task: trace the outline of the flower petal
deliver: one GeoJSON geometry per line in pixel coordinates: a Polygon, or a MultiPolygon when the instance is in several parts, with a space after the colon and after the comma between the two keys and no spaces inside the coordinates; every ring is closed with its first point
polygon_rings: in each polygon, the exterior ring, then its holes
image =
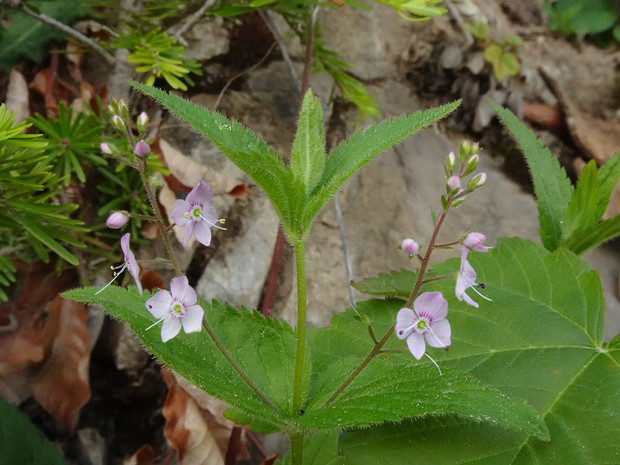
{"type": "Polygon", "coordinates": [[[204,219],[210,227],[216,224],[219,220],[215,208],[211,203],[203,204],[202,211],[202,215],[204,219]]]}
{"type": "Polygon", "coordinates": [[[198,305],[193,305],[185,308],[185,315],[182,321],[183,328],[186,333],[197,332],[201,331],[202,327],[202,321],[204,313],[203,309],[198,305]]]}
{"type": "Polygon", "coordinates": [[[413,310],[407,308],[403,308],[398,312],[396,321],[395,330],[396,334],[399,339],[405,339],[411,335],[414,331],[414,324],[417,319],[413,310]]]}
{"type": "Polygon", "coordinates": [[[425,351],[425,342],[423,334],[417,333],[413,333],[408,337],[407,341],[408,347],[413,356],[418,360],[424,355],[425,351]]]}
{"type": "Polygon", "coordinates": [[[132,251],[131,251],[129,246],[130,238],[130,233],[127,233],[121,237],[121,248],[124,254],[124,260],[127,265],[128,270],[130,274],[134,279],[139,292],[142,296],[142,286],[139,277],[139,266],[132,251]]]}
{"type": "Polygon", "coordinates": [[[186,200],[177,199],[174,204],[173,209],[171,215],[172,219],[174,220],[176,224],[182,227],[186,225],[190,221],[189,217],[184,216],[191,210],[191,206],[186,200]]]}
{"type": "Polygon", "coordinates": [[[434,292],[426,292],[417,297],[414,302],[414,308],[418,315],[423,314],[427,315],[432,322],[440,321],[446,318],[448,310],[448,305],[447,301],[443,296],[441,292],[436,291],[434,292]]]}
{"type": "Polygon", "coordinates": [[[186,198],[186,200],[189,204],[194,205],[198,204],[202,206],[206,203],[209,202],[212,197],[212,190],[207,186],[205,182],[201,180],[191,191],[186,198]]]}
{"type": "Polygon", "coordinates": [[[201,221],[194,224],[193,230],[193,234],[196,239],[205,246],[209,246],[211,241],[212,233],[211,235],[210,225],[205,221],[201,221]]]}
{"type": "Polygon", "coordinates": [[[451,328],[448,320],[445,319],[432,324],[432,331],[427,331],[425,335],[427,343],[432,347],[439,347],[443,348],[451,346],[451,328]]]}
{"type": "Polygon", "coordinates": [[[162,342],[166,342],[176,336],[179,332],[181,328],[181,320],[175,316],[171,316],[163,321],[162,326],[161,332],[162,342]]]}
{"type": "Polygon", "coordinates": [[[146,307],[149,311],[155,318],[160,319],[165,317],[170,314],[170,309],[172,302],[172,298],[169,292],[165,290],[161,290],[156,294],[145,302],[146,307]]]}
{"type": "Polygon", "coordinates": [[[197,300],[196,293],[190,285],[186,276],[174,277],[176,278],[171,279],[170,286],[171,291],[173,300],[179,303],[185,307],[190,306],[195,304],[197,300]]]}

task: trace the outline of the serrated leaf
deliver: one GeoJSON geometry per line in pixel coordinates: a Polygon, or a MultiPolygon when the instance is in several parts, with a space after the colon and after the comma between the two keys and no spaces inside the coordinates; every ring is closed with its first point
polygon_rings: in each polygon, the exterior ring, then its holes
{"type": "Polygon", "coordinates": [[[325,163],[325,141],[323,133],[323,126],[321,105],[318,99],[314,98],[311,89],[306,94],[303,101],[298,121],[298,126],[291,154],[291,167],[296,177],[300,179],[305,187],[306,194],[309,194],[314,188],[321,177],[325,163]]]}
{"type": "MultiPolygon", "coordinates": [[[[374,346],[364,326],[354,319],[352,311],[335,316],[329,328],[312,329],[309,336],[312,369],[309,398],[301,422],[306,428],[323,429],[336,426],[341,428],[362,427],[386,421],[400,421],[405,418],[433,415],[456,414],[474,421],[488,421],[508,428],[523,429],[538,437],[545,437],[546,429],[534,410],[519,399],[509,399],[494,389],[464,373],[453,370],[443,370],[443,375],[433,366],[419,364],[410,356],[387,354],[376,357],[340,395],[327,408],[323,405],[374,346]]],[[[394,324],[397,312],[402,306],[402,300],[387,301],[366,301],[358,304],[358,312],[383,316],[373,321],[374,334],[381,335],[394,324]]],[[[392,349],[403,346],[403,342],[394,337],[383,348],[392,349]]]]}
{"type": "Polygon", "coordinates": [[[410,115],[406,115],[377,124],[374,124],[365,130],[356,132],[348,139],[335,148],[326,159],[323,175],[304,211],[304,228],[307,230],[311,221],[333,196],[349,177],[379,154],[421,129],[446,116],[457,108],[460,102],[456,101],[446,105],[410,115]]]}
{"type": "Polygon", "coordinates": [[[608,205],[611,194],[615,187],[620,176],[620,151],[618,151],[602,166],[600,167],[598,172],[599,188],[599,197],[595,212],[597,219],[602,217],[608,205]]]}
{"type": "Polygon", "coordinates": [[[601,222],[592,227],[573,236],[562,245],[576,254],[581,255],[586,251],[599,245],[620,235],[620,215],[616,215],[615,217],[601,222]]]}
{"type": "Polygon", "coordinates": [[[112,285],[104,291],[96,295],[97,288],[76,289],[62,294],[67,298],[79,301],[100,304],[114,317],[126,321],[150,351],[162,362],[206,392],[232,405],[235,411],[230,413],[237,418],[243,418],[261,432],[273,432],[283,428],[297,417],[290,413],[295,357],[295,337],[292,327],[283,321],[264,317],[257,312],[251,312],[245,309],[238,311],[228,305],[224,306],[215,301],[211,305],[202,299],[198,299],[213,330],[236,362],[278,409],[272,409],[250,388],[224,357],[206,331],[189,334],[182,333],[166,343],[162,343],[159,328],[146,329],[156,321],[143,304],[150,296],[147,291],[141,297],[134,286],[127,290],[112,285]]]}
{"type": "Polygon", "coordinates": [[[596,163],[592,160],[586,166],[581,173],[572,196],[568,204],[562,227],[562,244],[573,235],[579,235],[580,231],[588,229],[595,225],[600,217],[596,216],[597,210],[596,206],[599,201],[599,184],[596,163]]]}
{"type": "Polygon", "coordinates": [[[489,103],[516,140],[520,146],[530,170],[533,180],[534,188],[537,199],[540,225],[540,236],[543,244],[548,250],[553,251],[559,246],[562,236],[562,223],[573,192],[573,188],[564,170],[556,159],[527,126],[523,123],[511,112],[490,101],[489,103]]]}
{"type": "MultiPolygon", "coordinates": [[[[485,253],[470,252],[470,260],[478,275],[477,281],[485,283],[484,293],[492,302],[480,300],[480,308],[470,307],[454,298],[454,280],[437,281],[428,285],[441,291],[449,302],[449,318],[452,328],[452,344],[449,351],[435,350],[432,354],[442,368],[449,366],[468,371],[511,396],[523,398],[541,413],[549,429],[551,440],[548,444],[529,436],[490,428],[486,425],[451,425],[439,419],[439,424],[412,421],[398,431],[386,425],[375,431],[361,432],[351,443],[351,463],[362,465],[370,464],[380,448],[386,452],[382,464],[397,464],[412,454],[423,457],[439,453],[437,463],[456,464],[474,463],[511,464],[560,463],[564,464],[613,463],[620,454],[620,446],[616,433],[620,428],[620,343],[603,344],[603,325],[605,305],[599,277],[590,265],[564,249],[551,253],[534,243],[515,238],[499,240],[497,248],[485,253]],[[445,460],[437,448],[442,441],[449,441],[451,456],[445,460]],[[401,435],[415,435],[416,441],[394,445],[401,435]],[[365,451],[367,459],[360,458],[365,451]]],[[[458,267],[458,260],[453,260],[436,266],[438,274],[447,274],[458,267]]],[[[374,325],[377,320],[386,318],[385,312],[378,308],[369,315],[374,325]]],[[[342,447],[347,454],[346,440],[342,447]]],[[[349,332],[355,327],[350,323],[349,332]]]]}

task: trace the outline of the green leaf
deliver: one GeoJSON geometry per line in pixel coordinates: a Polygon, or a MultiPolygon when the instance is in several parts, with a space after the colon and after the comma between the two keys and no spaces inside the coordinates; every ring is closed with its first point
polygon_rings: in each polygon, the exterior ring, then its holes
{"type": "Polygon", "coordinates": [[[580,231],[588,229],[595,225],[599,219],[597,205],[599,201],[599,184],[596,163],[592,160],[586,166],[581,173],[572,196],[568,205],[562,227],[562,244],[573,235],[579,235],[580,231]]]}
{"type": "Polygon", "coordinates": [[[615,187],[620,176],[620,151],[618,151],[602,166],[600,167],[598,172],[599,188],[599,199],[595,211],[595,215],[598,219],[602,217],[608,205],[611,194],[615,187]]]}
{"type": "Polygon", "coordinates": [[[0,397],[0,451],[2,451],[2,463],[9,464],[32,465],[66,465],[65,461],[52,442],[46,439],[36,427],[17,409],[0,397]]]}
{"type": "Polygon", "coordinates": [[[364,131],[358,131],[334,149],[327,158],[321,180],[312,194],[312,198],[307,205],[304,213],[305,229],[318,213],[327,203],[350,176],[370,161],[377,155],[421,129],[446,116],[457,108],[460,102],[456,101],[446,105],[410,115],[406,115],[393,119],[387,120],[379,124],[374,124],[364,131]]]}
{"type": "Polygon", "coordinates": [[[199,298],[199,303],[205,311],[205,316],[216,334],[236,362],[278,409],[272,409],[256,394],[226,360],[206,331],[188,334],[182,333],[164,344],[161,340],[159,328],[146,329],[157,321],[146,309],[145,302],[151,296],[147,291],[141,297],[134,286],[128,290],[112,285],[97,295],[98,288],[75,289],[62,294],[66,298],[84,302],[101,304],[112,316],[126,322],[151,352],[162,362],[206,392],[230,404],[234,411],[227,411],[227,416],[252,423],[254,428],[262,432],[273,432],[281,429],[299,417],[290,413],[295,359],[295,337],[293,329],[286,322],[264,317],[257,312],[251,312],[246,309],[239,311],[228,305],[223,305],[215,301],[211,304],[199,298]]]}
{"type": "Polygon", "coordinates": [[[564,170],[550,152],[536,137],[534,133],[511,112],[493,102],[489,102],[507,128],[519,144],[529,167],[533,180],[534,188],[538,203],[538,207],[540,227],[540,236],[543,244],[548,250],[553,251],[559,246],[562,236],[562,224],[568,205],[573,193],[573,188],[564,170]]]}
{"type": "Polygon", "coordinates": [[[309,90],[304,97],[298,122],[298,127],[291,153],[291,167],[296,177],[300,179],[305,187],[306,194],[309,194],[314,188],[321,177],[325,163],[325,141],[323,133],[323,125],[321,105],[318,99],[314,98],[311,90],[309,90]]]}
{"type": "Polygon", "coordinates": [[[574,235],[561,245],[575,253],[575,254],[580,255],[586,251],[599,245],[620,235],[620,215],[616,215],[615,217],[605,220],[586,230],[574,235]]]}
{"type": "Polygon", "coordinates": [[[76,266],[79,264],[79,260],[71,253],[51,236],[43,225],[37,224],[32,220],[23,216],[16,217],[16,219],[31,235],[70,264],[76,266]]]}
{"type": "Polygon", "coordinates": [[[354,288],[363,293],[378,296],[386,296],[399,297],[403,299],[408,299],[412,292],[417,278],[417,274],[410,270],[404,269],[388,273],[380,273],[377,277],[365,279],[352,284],[354,288]]]}
{"type": "MultiPolygon", "coordinates": [[[[395,428],[387,425],[354,434],[341,445],[348,463],[371,464],[381,449],[384,453],[381,463],[390,464],[403,463],[414,454],[423,462],[425,457],[438,455],[435,463],[450,464],[483,463],[494,464],[575,463],[614,463],[620,455],[617,433],[620,429],[620,337],[608,345],[603,342],[603,326],[605,305],[599,275],[584,261],[563,248],[551,253],[535,243],[515,238],[499,240],[497,248],[485,253],[471,252],[469,258],[478,275],[477,281],[485,284],[484,294],[493,301],[479,300],[480,308],[470,307],[454,298],[454,280],[435,281],[428,286],[440,290],[449,301],[449,319],[452,329],[452,344],[449,351],[434,350],[432,354],[442,368],[452,367],[470,372],[481,380],[495,386],[508,395],[524,399],[541,413],[549,429],[551,441],[546,443],[526,434],[499,430],[488,425],[466,425],[449,417],[408,422],[395,428]],[[441,443],[449,445],[450,456],[438,450],[441,443]],[[402,441],[403,437],[416,438],[410,441],[402,441]]],[[[380,307],[367,312],[374,324],[390,324],[394,321],[380,307]]],[[[458,259],[435,266],[437,274],[446,274],[457,269],[458,259]]],[[[355,325],[351,322],[348,329],[352,332],[355,325]]]]}

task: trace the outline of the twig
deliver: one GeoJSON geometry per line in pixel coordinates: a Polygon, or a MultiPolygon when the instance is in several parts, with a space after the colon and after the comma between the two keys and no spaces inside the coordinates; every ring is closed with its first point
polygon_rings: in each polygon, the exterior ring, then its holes
{"type": "Polygon", "coordinates": [[[212,110],[215,111],[219,105],[224,94],[228,88],[235,80],[244,75],[252,71],[262,65],[262,63],[266,60],[277,43],[278,42],[274,42],[270,47],[263,57],[254,65],[242,71],[229,79],[224,86],[221,91],[214,105],[212,110]]]}
{"type": "Polygon", "coordinates": [[[173,36],[173,38],[179,41],[182,45],[186,47],[188,46],[187,42],[183,39],[182,35],[191,27],[197,22],[199,21],[206,11],[208,9],[212,7],[216,0],[206,0],[205,2],[198,10],[188,17],[181,27],[177,30],[173,36]]]}
{"type": "Polygon", "coordinates": [[[470,32],[463,28],[464,21],[460,13],[451,0],[444,0],[444,2],[448,8],[452,16],[459,25],[462,30],[465,37],[469,45],[473,45],[475,41],[470,32]]]}
{"type": "Polygon", "coordinates": [[[51,17],[41,13],[37,13],[29,8],[26,4],[21,3],[18,6],[19,10],[30,16],[63,32],[77,40],[91,47],[97,52],[110,64],[114,64],[116,60],[114,56],[105,51],[101,46],[91,39],[80,32],[62,23],[51,17]]]}
{"type": "Polygon", "coordinates": [[[292,60],[284,43],[277,25],[274,20],[272,11],[268,10],[265,12],[259,9],[259,14],[270,30],[279,47],[281,53],[290,75],[296,87],[298,93],[301,94],[301,85],[297,77],[292,60]]]}

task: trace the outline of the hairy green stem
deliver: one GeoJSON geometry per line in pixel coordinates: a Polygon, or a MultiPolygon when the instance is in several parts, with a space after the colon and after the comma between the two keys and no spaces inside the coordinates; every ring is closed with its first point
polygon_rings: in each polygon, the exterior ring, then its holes
{"type": "Polygon", "coordinates": [[[305,265],[305,241],[301,240],[294,243],[294,248],[295,254],[298,303],[296,336],[297,342],[293,394],[293,401],[292,405],[294,414],[299,413],[301,408],[305,356],[306,348],[306,288],[305,265]]]}
{"type": "Polygon", "coordinates": [[[178,263],[171,244],[168,232],[166,229],[166,223],[165,223],[154,192],[146,176],[146,161],[139,159],[138,162],[138,169],[146,191],[150,203],[156,218],[158,227],[174,269],[177,276],[182,276],[183,274],[178,263]]]}
{"type": "MultiPolygon", "coordinates": [[[[375,343],[371,351],[345,380],[322,406],[322,408],[327,407],[336,400],[339,396],[374,358],[374,357],[380,353],[382,349],[394,332],[396,326],[392,325],[379,341],[375,343]]],[[[436,222],[427,250],[422,262],[414,288],[405,306],[411,309],[421,287],[425,282],[423,278],[431,256],[440,229],[445,219],[451,204],[454,199],[450,196],[447,201],[447,206],[444,210],[436,222]]]]}
{"type": "Polygon", "coordinates": [[[295,432],[289,434],[290,443],[291,447],[290,451],[291,461],[292,465],[302,465],[303,457],[303,444],[304,436],[303,432],[295,432]]]}

